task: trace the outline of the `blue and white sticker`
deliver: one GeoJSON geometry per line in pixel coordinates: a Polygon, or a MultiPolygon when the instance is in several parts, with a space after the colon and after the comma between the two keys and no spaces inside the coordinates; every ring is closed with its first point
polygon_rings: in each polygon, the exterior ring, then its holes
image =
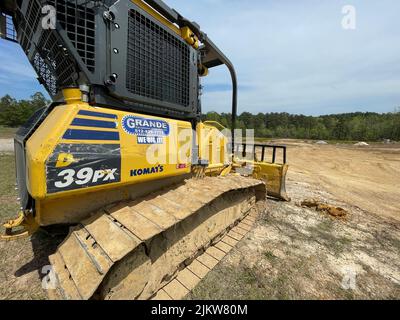
{"type": "Polygon", "coordinates": [[[122,126],[125,132],[132,135],[136,135],[137,137],[138,144],[163,144],[163,137],[168,136],[170,132],[170,128],[168,123],[163,120],[152,119],[134,116],[130,115],[125,115],[122,120],[122,126]]]}

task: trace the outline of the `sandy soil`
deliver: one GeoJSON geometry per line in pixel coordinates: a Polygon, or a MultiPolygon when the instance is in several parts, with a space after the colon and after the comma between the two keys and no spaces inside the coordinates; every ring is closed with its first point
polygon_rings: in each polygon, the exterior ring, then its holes
{"type": "Polygon", "coordinates": [[[364,299],[400,299],[400,223],[394,219],[377,216],[337,200],[330,194],[304,182],[290,184],[288,189],[292,195],[297,192],[291,203],[269,201],[269,210],[258,221],[255,227],[210,274],[206,276],[190,295],[189,299],[364,299]],[[297,204],[306,197],[311,197],[323,202],[340,206],[350,212],[346,220],[339,220],[311,209],[301,207],[297,204]]]}
{"type": "Polygon", "coordinates": [[[188,299],[274,299],[400,299],[400,219],[399,206],[400,192],[399,187],[400,175],[398,146],[386,147],[378,146],[360,149],[350,146],[317,146],[289,141],[288,158],[290,165],[287,183],[288,194],[292,197],[292,202],[281,202],[269,200],[269,209],[259,220],[255,228],[236,247],[194,290],[188,299]],[[312,209],[302,207],[301,202],[307,199],[314,199],[319,202],[343,208],[348,212],[346,219],[338,219],[312,209]]]}
{"type": "Polygon", "coordinates": [[[317,188],[323,189],[334,195],[338,199],[372,213],[400,220],[400,144],[388,145],[378,144],[365,147],[355,147],[351,145],[316,145],[298,142],[286,141],[288,148],[288,160],[290,167],[288,174],[288,181],[306,182],[317,188]]]}
{"type": "Polygon", "coordinates": [[[14,144],[13,139],[0,139],[0,152],[3,153],[10,153],[14,152],[14,144]]]}

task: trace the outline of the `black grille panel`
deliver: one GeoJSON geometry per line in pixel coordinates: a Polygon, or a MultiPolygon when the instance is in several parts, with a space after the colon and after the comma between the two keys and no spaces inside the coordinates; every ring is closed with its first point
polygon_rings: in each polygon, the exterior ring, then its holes
{"type": "Polygon", "coordinates": [[[38,1],[29,1],[27,7],[26,14],[23,16],[21,12],[18,12],[18,17],[17,32],[20,44],[27,54],[31,46],[32,38],[38,25],[41,18],[41,9],[40,5],[38,1]]]}
{"type": "Polygon", "coordinates": [[[54,32],[50,30],[47,30],[42,33],[40,40],[33,57],[33,65],[39,76],[39,80],[44,84],[51,95],[55,95],[59,88],[71,86],[75,84],[75,79],[72,77],[76,76],[76,71],[73,62],[65,52],[61,43],[54,32]]]}
{"type": "MultiPolygon", "coordinates": [[[[93,9],[89,8],[84,5],[78,5],[76,0],[48,0],[47,3],[55,8],[57,13],[57,20],[66,32],[68,37],[87,67],[89,71],[93,72],[95,67],[95,17],[93,9]]],[[[91,1],[87,1],[88,4],[91,1]]]]}
{"type": "Polygon", "coordinates": [[[91,72],[95,72],[95,17],[93,8],[86,7],[93,1],[81,2],[78,0],[20,0],[17,2],[18,8],[14,21],[16,28],[17,38],[39,76],[39,80],[46,88],[52,96],[56,95],[62,87],[76,85],[76,79],[78,76],[78,69],[76,60],[67,49],[65,43],[61,39],[57,30],[43,29],[41,24],[43,15],[42,12],[42,6],[47,5],[53,6],[56,10],[56,21],[67,34],[67,36],[81,58],[83,62],[91,72]]]}
{"type": "Polygon", "coordinates": [[[128,37],[127,54],[126,85],[129,92],[138,95],[184,106],[189,106],[190,51],[188,45],[184,42],[159,26],[155,23],[137,11],[132,9],[129,13],[128,24],[128,37]]]}
{"type": "Polygon", "coordinates": [[[197,68],[200,53],[183,40],[181,36],[160,22],[150,13],[143,10],[133,0],[94,0],[17,0],[17,9],[12,18],[15,26],[17,38],[38,75],[40,80],[55,101],[62,101],[61,89],[65,87],[76,87],[85,84],[91,87],[90,103],[157,115],[165,115],[188,119],[197,117],[199,109],[199,82],[197,68]],[[56,13],[56,30],[42,29],[42,17],[51,12],[42,14],[41,10],[44,5],[54,6],[56,13]],[[114,23],[104,19],[104,10],[110,10],[115,16],[114,23]]]}

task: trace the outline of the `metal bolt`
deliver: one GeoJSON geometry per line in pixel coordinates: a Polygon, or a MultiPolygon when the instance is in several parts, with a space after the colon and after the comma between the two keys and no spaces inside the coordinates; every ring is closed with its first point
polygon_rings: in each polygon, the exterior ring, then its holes
{"type": "Polygon", "coordinates": [[[89,98],[90,88],[88,85],[84,84],[80,85],[79,87],[82,93],[82,101],[85,102],[89,102],[89,98]]]}
{"type": "Polygon", "coordinates": [[[117,54],[119,53],[119,50],[116,48],[114,48],[113,51],[116,55],[117,54]]]}
{"type": "Polygon", "coordinates": [[[108,78],[108,79],[105,80],[105,84],[108,85],[114,85],[118,77],[119,76],[115,73],[111,74],[108,78]]]}
{"type": "Polygon", "coordinates": [[[118,23],[115,23],[114,25],[116,29],[119,29],[120,27],[118,23]]]}
{"type": "Polygon", "coordinates": [[[103,14],[103,18],[110,21],[113,21],[115,17],[113,13],[110,11],[105,11],[103,14]]]}
{"type": "Polygon", "coordinates": [[[90,91],[90,87],[88,85],[84,84],[83,84],[79,86],[80,90],[85,93],[89,93],[90,91]]]}

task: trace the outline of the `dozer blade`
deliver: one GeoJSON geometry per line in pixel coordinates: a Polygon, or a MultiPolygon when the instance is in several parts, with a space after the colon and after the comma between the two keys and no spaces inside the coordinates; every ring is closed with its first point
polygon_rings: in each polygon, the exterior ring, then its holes
{"type": "Polygon", "coordinates": [[[267,195],[274,198],[285,201],[291,201],[286,192],[286,176],[288,168],[288,164],[281,164],[273,163],[237,160],[236,163],[240,166],[234,169],[244,175],[249,176],[264,181],[267,187],[267,195]]]}
{"type": "Polygon", "coordinates": [[[287,156],[286,146],[282,145],[262,144],[249,144],[243,143],[235,145],[237,156],[235,160],[236,167],[235,170],[245,175],[254,177],[254,178],[262,180],[266,183],[268,196],[285,201],[291,201],[286,192],[286,176],[288,168],[288,165],[286,164],[287,156]],[[269,149],[272,149],[272,156],[270,160],[266,160],[267,155],[269,149]],[[277,155],[279,149],[281,152],[281,163],[277,163],[277,155]],[[248,154],[252,156],[250,160],[248,154]]]}
{"type": "Polygon", "coordinates": [[[206,177],[202,179],[190,179],[175,187],[164,190],[141,199],[112,206],[84,221],[73,229],[50,260],[58,280],[57,289],[48,291],[50,298],[73,299],[140,299],[159,298],[165,293],[171,298],[180,298],[178,294],[174,295],[169,288],[177,284],[175,279],[181,284],[186,281],[186,290],[192,289],[196,279],[189,277],[193,273],[199,279],[221,259],[221,253],[225,254],[251,227],[255,213],[265,209],[266,190],[264,182],[236,175],[229,175],[225,177],[206,177]],[[160,290],[165,287],[164,292],[160,290]]]}
{"type": "Polygon", "coordinates": [[[257,178],[265,181],[267,186],[267,195],[282,200],[287,201],[291,201],[286,192],[286,176],[288,168],[288,164],[282,164],[268,163],[256,162],[256,166],[260,168],[260,171],[255,173],[253,176],[257,178]]]}

